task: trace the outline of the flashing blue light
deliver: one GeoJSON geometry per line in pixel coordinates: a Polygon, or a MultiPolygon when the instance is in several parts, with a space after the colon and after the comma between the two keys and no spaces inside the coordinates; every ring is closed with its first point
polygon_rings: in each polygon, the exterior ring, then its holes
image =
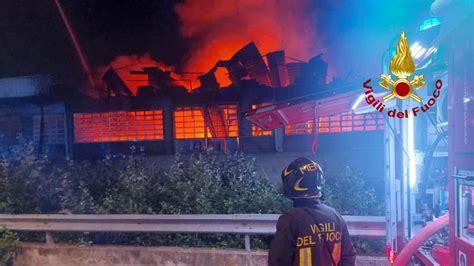
{"type": "Polygon", "coordinates": [[[432,18],[427,19],[420,25],[418,30],[421,32],[422,31],[424,31],[436,26],[439,26],[441,23],[440,19],[436,17],[432,17],[432,18]]]}

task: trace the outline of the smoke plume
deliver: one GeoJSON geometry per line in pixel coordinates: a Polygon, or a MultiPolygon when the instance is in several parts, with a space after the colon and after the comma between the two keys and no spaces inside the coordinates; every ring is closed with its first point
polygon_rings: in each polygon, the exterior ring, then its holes
{"type": "MultiPolygon", "coordinates": [[[[286,1],[274,0],[230,0],[226,1],[216,0],[188,0],[183,3],[175,5],[175,9],[181,21],[181,34],[192,42],[192,50],[191,55],[185,64],[184,69],[191,71],[207,72],[219,60],[228,59],[243,46],[252,41],[256,44],[260,52],[264,55],[268,52],[285,49],[286,55],[302,60],[306,60],[315,55],[321,48],[317,41],[315,29],[314,9],[310,8],[310,0],[290,0],[286,1]]],[[[222,77],[217,77],[220,82],[222,77]]]]}
{"type": "MultiPolygon", "coordinates": [[[[181,68],[185,71],[200,73],[206,73],[220,60],[230,59],[240,48],[253,41],[257,46],[262,55],[278,50],[284,50],[287,56],[303,60],[307,60],[318,53],[321,49],[317,39],[314,8],[310,8],[310,0],[289,0],[285,1],[275,0],[186,0],[185,2],[176,4],[175,9],[181,23],[180,34],[189,42],[191,51],[181,68]]],[[[96,72],[103,73],[112,66],[135,95],[138,86],[149,85],[146,75],[130,75],[129,70],[140,70],[144,67],[156,66],[165,71],[173,71],[174,67],[167,66],[154,60],[149,54],[142,55],[118,55],[109,65],[97,67],[96,72]]],[[[218,69],[215,74],[221,86],[231,85],[226,70],[218,69]]],[[[179,79],[192,79],[193,87],[197,87],[197,75],[181,75],[173,74],[172,77],[179,79]]],[[[97,80],[96,84],[103,84],[101,80],[97,80]]]]}

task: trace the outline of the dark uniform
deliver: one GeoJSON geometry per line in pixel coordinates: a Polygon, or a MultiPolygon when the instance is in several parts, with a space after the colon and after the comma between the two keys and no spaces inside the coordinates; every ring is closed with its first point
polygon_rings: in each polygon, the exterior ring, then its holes
{"type": "Polygon", "coordinates": [[[314,265],[323,266],[355,266],[356,254],[351,242],[347,226],[341,215],[334,209],[320,202],[323,173],[321,167],[316,163],[306,158],[298,158],[288,165],[282,172],[283,194],[293,200],[293,208],[285,212],[278,220],[276,233],[269,251],[269,266],[310,266],[314,265]]]}
{"type": "Polygon", "coordinates": [[[269,254],[269,265],[288,265],[301,266],[320,265],[324,266],[337,265],[355,265],[356,254],[351,243],[347,227],[342,217],[333,208],[321,203],[317,200],[295,200],[294,208],[287,211],[279,218],[277,225],[277,232],[273,240],[269,254]]]}

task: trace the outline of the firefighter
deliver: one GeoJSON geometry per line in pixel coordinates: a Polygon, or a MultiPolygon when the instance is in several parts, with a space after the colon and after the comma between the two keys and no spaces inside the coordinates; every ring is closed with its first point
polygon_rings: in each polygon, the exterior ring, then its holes
{"type": "Polygon", "coordinates": [[[306,158],[298,158],[289,164],[282,172],[283,194],[293,200],[293,207],[280,216],[277,225],[277,231],[273,239],[269,253],[269,265],[302,266],[319,265],[317,266],[348,265],[355,265],[356,254],[351,242],[347,226],[341,215],[334,209],[320,202],[323,173],[321,167],[316,163],[306,158]]]}

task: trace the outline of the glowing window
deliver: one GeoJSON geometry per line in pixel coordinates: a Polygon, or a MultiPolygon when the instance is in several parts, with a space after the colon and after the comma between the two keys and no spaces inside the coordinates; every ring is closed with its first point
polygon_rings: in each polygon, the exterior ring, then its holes
{"type": "Polygon", "coordinates": [[[309,121],[305,122],[296,124],[289,125],[285,127],[285,134],[288,135],[300,135],[309,134],[312,132],[313,122],[314,121],[309,121]]]}
{"type": "Polygon", "coordinates": [[[207,128],[211,133],[212,137],[220,138],[227,137],[238,137],[238,128],[237,109],[236,105],[224,105],[220,106],[211,106],[207,107],[209,117],[206,121],[207,128]]]}
{"type": "Polygon", "coordinates": [[[193,139],[209,137],[210,138],[217,138],[238,137],[238,128],[237,109],[236,105],[221,105],[217,106],[197,107],[179,107],[174,110],[174,119],[175,127],[174,125],[175,139],[193,139]]]}
{"type": "Polygon", "coordinates": [[[174,112],[174,118],[175,128],[174,126],[175,134],[175,138],[178,139],[201,138],[205,138],[204,133],[205,129],[203,108],[199,107],[178,107],[174,112]]]}
{"type": "MultiPolygon", "coordinates": [[[[319,120],[319,133],[332,133],[341,132],[364,131],[368,131],[383,130],[383,116],[380,114],[370,114],[358,115],[350,113],[343,113],[343,114],[331,116],[332,117],[321,117],[319,120]]],[[[305,122],[287,126],[285,128],[285,135],[298,135],[309,134],[312,132],[313,122],[312,120],[305,122]]]]}
{"type": "Polygon", "coordinates": [[[65,145],[65,125],[64,114],[56,114],[52,115],[43,115],[43,129],[41,129],[41,116],[33,116],[33,124],[34,142],[39,144],[40,140],[40,136],[42,135],[42,140],[45,145],[65,145]]]}
{"type": "Polygon", "coordinates": [[[157,140],[164,140],[163,123],[163,117],[162,110],[148,110],[146,111],[127,111],[100,113],[78,113],[74,114],[74,129],[76,142],[101,142],[124,141],[157,140]]]}
{"type": "MultiPolygon", "coordinates": [[[[273,132],[272,130],[264,131],[266,130],[264,130],[252,123],[251,130],[252,128],[252,136],[272,136],[273,132]]],[[[264,103],[265,104],[252,105],[252,109],[254,109],[262,107],[269,105],[264,103]]]]}

